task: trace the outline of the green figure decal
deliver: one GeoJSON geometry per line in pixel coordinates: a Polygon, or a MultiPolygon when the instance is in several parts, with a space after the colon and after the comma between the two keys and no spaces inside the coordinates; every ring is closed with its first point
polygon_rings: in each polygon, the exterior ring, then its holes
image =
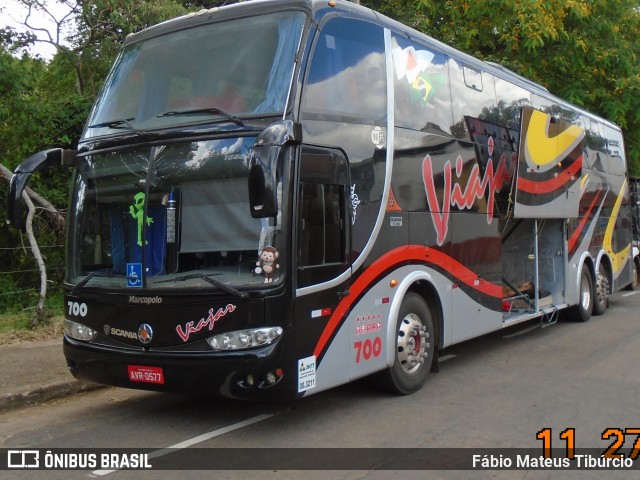
{"type": "MultiPolygon", "coordinates": [[[[134,197],[134,204],[129,206],[129,210],[132,217],[137,220],[138,226],[138,230],[137,234],[138,240],[137,242],[139,246],[142,246],[142,242],[144,219],[143,221],[144,212],[145,194],[142,192],[138,192],[134,197]]],[[[147,225],[150,226],[153,222],[153,218],[147,216],[147,225]]],[[[148,241],[144,243],[148,244],[148,241]]]]}

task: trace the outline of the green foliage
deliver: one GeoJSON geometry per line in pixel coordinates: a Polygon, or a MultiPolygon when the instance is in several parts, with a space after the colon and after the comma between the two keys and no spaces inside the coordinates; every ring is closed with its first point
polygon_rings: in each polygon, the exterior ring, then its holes
{"type": "MultiPolygon", "coordinates": [[[[54,61],[49,66],[41,60],[24,56],[16,58],[0,46],[0,87],[3,93],[0,97],[0,162],[9,169],[13,169],[28,156],[40,150],[57,146],[70,148],[75,140],[83,122],[90,100],[78,98],[74,88],[67,95],[65,83],[74,83],[64,76],[68,73],[56,70],[54,61]]],[[[0,229],[0,271],[5,272],[0,279],[0,311],[21,310],[37,302],[37,292],[29,291],[39,286],[39,276],[35,262],[26,241],[19,232],[9,228],[2,222],[0,229]],[[22,292],[15,295],[9,292],[22,292]]],[[[34,229],[43,251],[49,269],[48,278],[54,282],[48,285],[54,295],[60,288],[62,273],[60,267],[64,264],[63,233],[40,211],[34,222],[34,229]]],[[[70,172],[63,170],[52,170],[43,175],[34,175],[30,186],[59,208],[65,208],[68,197],[67,191],[70,172]]],[[[7,184],[3,180],[0,186],[0,204],[6,205],[7,184]]]]}
{"type": "Polygon", "coordinates": [[[0,311],[5,312],[10,312],[15,311],[16,305],[18,303],[14,297],[18,295],[11,292],[16,292],[20,290],[13,279],[9,275],[4,275],[0,277],[0,311]]]}

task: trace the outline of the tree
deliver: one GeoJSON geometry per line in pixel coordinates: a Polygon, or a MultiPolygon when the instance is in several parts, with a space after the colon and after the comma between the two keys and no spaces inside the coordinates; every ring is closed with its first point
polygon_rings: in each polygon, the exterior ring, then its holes
{"type": "MultiPolygon", "coordinates": [[[[26,55],[16,58],[0,46],[0,89],[3,93],[0,97],[0,176],[8,182],[0,182],[4,186],[8,184],[10,172],[20,161],[48,144],[64,144],[64,140],[54,133],[64,122],[60,115],[59,95],[51,97],[41,89],[47,82],[48,67],[42,60],[30,58],[26,55]]],[[[45,314],[43,304],[47,283],[37,243],[33,240],[37,237],[46,245],[61,245],[64,228],[64,214],[52,204],[62,205],[63,192],[66,188],[66,179],[58,173],[50,175],[45,183],[35,179],[32,186],[40,191],[42,196],[29,188],[25,193],[29,196],[27,206],[32,199],[39,208],[29,209],[29,233],[28,238],[33,257],[25,250],[12,248],[22,243],[20,234],[2,225],[0,239],[0,263],[3,271],[16,272],[0,279],[4,295],[0,299],[4,311],[11,309],[15,302],[7,293],[27,289],[41,280],[40,296],[33,319],[38,323],[45,314]],[[36,259],[35,271],[40,275],[34,275],[33,259],[36,259]]],[[[62,265],[62,248],[48,250],[46,259],[50,266],[62,265]]],[[[0,188],[0,201],[6,205],[6,188],[0,188]]],[[[28,302],[22,299],[19,306],[26,307],[28,302]]],[[[53,271],[53,278],[59,278],[59,272],[53,271]]]]}

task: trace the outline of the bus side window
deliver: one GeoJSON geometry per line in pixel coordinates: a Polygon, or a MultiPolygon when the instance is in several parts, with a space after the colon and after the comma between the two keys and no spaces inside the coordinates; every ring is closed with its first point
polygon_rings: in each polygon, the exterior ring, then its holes
{"type": "Polygon", "coordinates": [[[398,35],[392,37],[391,44],[395,84],[395,96],[394,101],[396,126],[447,136],[451,134],[452,114],[448,67],[449,58],[429,45],[417,43],[402,36],[398,35]]]}
{"type": "Polygon", "coordinates": [[[304,267],[344,262],[344,256],[341,248],[341,230],[342,226],[341,203],[344,188],[339,185],[303,183],[300,187],[301,204],[300,215],[301,219],[300,226],[300,265],[304,267]]]}
{"type": "Polygon", "coordinates": [[[449,62],[449,74],[452,95],[453,119],[452,133],[459,139],[474,141],[474,133],[469,131],[466,118],[475,118],[485,123],[487,134],[496,134],[495,129],[492,125],[498,124],[495,84],[494,76],[451,58],[449,62]]]}
{"type": "Polygon", "coordinates": [[[348,239],[349,215],[347,208],[347,200],[349,180],[347,161],[342,152],[304,146],[301,158],[300,182],[298,186],[298,206],[297,210],[298,222],[297,248],[298,254],[298,286],[307,286],[329,280],[344,272],[348,265],[349,243],[348,239]]]}

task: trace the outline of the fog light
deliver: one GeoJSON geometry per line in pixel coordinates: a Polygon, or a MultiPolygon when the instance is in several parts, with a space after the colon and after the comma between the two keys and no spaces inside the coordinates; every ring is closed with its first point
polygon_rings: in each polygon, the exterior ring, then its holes
{"type": "Polygon", "coordinates": [[[276,375],[272,372],[268,372],[265,378],[268,384],[271,385],[275,384],[276,380],[277,380],[276,375]]]}
{"type": "Polygon", "coordinates": [[[283,372],[282,368],[277,368],[274,370],[272,370],[264,374],[262,381],[258,384],[259,388],[267,388],[272,387],[278,383],[283,377],[283,372]]]}
{"type": "Polygon", "coordinates": [[[98,332],[80,323],[65,319],[63,326],[64,334],[67,336],[76,340],[86,341],[90,341],[94,340],[98,332]]]}

